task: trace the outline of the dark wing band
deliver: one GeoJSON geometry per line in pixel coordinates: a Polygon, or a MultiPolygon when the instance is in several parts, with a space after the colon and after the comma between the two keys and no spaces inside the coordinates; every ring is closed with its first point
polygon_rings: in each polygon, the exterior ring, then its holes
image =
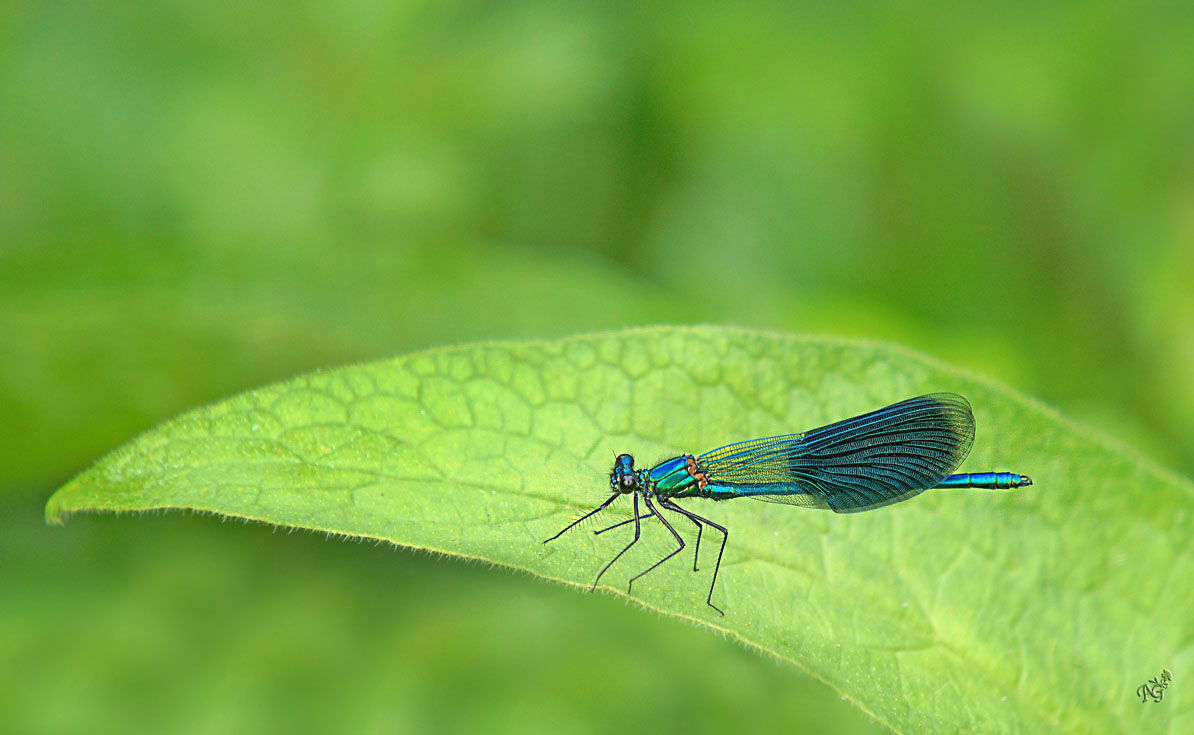
{"type": "Polygon", "coordinates": [[[697,464],[707,474],[710,485],[728,489],[737,495],[773,502],[831,509],[839,513],[863,511],[902,501],[938,484],[962,464],[972,446],[975,428],[971,407],[964,397],[948,392],[917,397],[803,433],[766,438],[724,446],[700,456],[697,464]]]}

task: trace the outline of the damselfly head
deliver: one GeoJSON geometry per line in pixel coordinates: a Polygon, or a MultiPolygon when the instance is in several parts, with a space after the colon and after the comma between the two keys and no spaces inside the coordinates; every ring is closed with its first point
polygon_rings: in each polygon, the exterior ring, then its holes
{"type": "Polygon", "coordinates": [[[638,489],[639,483],[638,473],[634,470],[634,458],[627,453],[617,456],[610,478],[611,489],[616,493],[629,494],[638,489]]]}

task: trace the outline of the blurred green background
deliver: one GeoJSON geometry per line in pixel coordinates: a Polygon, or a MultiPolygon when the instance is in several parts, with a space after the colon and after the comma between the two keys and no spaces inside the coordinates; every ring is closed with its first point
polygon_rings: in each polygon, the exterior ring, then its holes
{"type": "Polygon", "coordinates": [[[716,322],[897,341],[1010,384],[1188,474],[1194,469],[1194,9],[1180,4],[926,4],[713,2],[613,5],[585,2],[333,2],[212,4],[190,1],[153,3],[18,2],[0,5],[0,730],[17,732],[298,730],[518,732],[629,730],[882,732],[866,716],[808,677],[701,630],[496,569],[198,516],[79,517],[62,529],[43,526],[42,505],[53,489],[108,449],[186,408],[304,371],[473,339],[548,337],[636,324],[716,322]]]}

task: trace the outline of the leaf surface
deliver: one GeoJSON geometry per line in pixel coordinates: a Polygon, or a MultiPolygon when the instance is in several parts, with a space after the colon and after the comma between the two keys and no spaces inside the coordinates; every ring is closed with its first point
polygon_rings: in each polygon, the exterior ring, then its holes
{"type": "MultiPolygon", "coordinates": [[[[1136,732],[1191,720],[1172,689],[1166,707],[1141,708],[1133,690],[1167,666],[1183,681],[1191,637],[1190,484],[998,386],[891,346],[712,327],[639,329],[553,341],[474,344],[307,375],[250,392],[167,421],[105,457],[56,493],[46,507],[51,522],[83,510],[189,509],[388,542],[491,562],[581,587],[630,539],[630,527],[600,536],[577,530],[546,546],[540,542],[607,497],[607,476],[614,453],[632,452],[642,467],[683,452],[700,452],[734,441],[812,428],[920,393],[958,391],[973,403],[979,432],[963,471],[1010,470],[1030,474],[1037,484],[1019,492],[939,491],[869,513],[845,515],[749,502],[688,501],[687,506],[729,527],[731,535],[715,600],[728,614],[723,618],[703,604],[716,545],[703,544],[701,573],[693,574],[690,557],[677,559],[636,584],[633,598],[645,606],[721,630],[807,670],[897,732],[1136,732]]],[[[648,522],[644,540],[602,580],[620,595],[628,579],[671,549],[667,532],[648,522]]],[[[626,518],[628,502],[603,515],[603,524],[626,518]]]]}

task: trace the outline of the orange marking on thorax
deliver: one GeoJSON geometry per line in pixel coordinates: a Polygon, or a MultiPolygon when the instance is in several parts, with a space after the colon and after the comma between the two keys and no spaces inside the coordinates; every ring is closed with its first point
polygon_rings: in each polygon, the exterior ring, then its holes
{"type": "Polygon", "coordinates": [[[700,490],[704,490],[708,483],[708,479],[706,473],[700,470],[693,455],[685,455],[685,467],[687,472],[696,482],[700,490]]]}

